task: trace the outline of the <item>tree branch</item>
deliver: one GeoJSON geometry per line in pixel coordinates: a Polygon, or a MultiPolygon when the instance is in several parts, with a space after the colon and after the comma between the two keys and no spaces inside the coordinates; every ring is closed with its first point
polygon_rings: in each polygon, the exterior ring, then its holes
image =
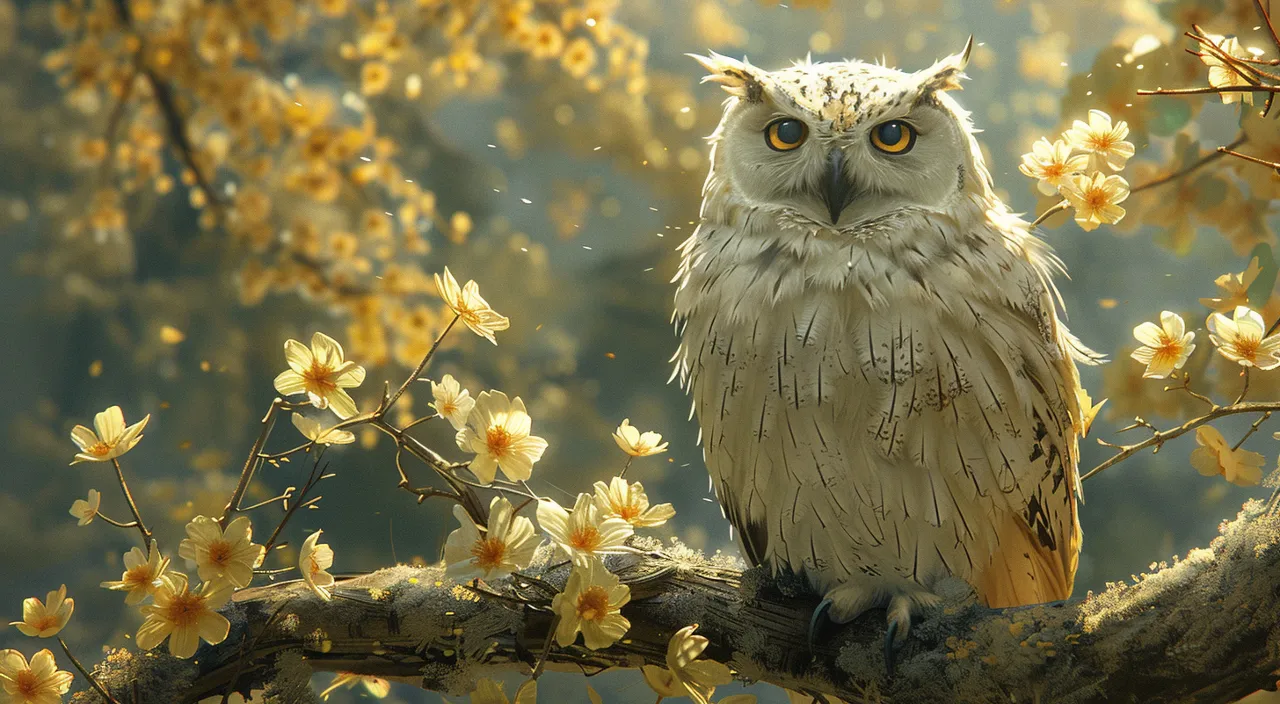
{"type": "MultiPolygon", "coordinates": [[[[612,559],[609,564],[632,588],[633,600],[623,611],[633,624],[625,639],[607,650],[553,647],[545,658],[548,669],[592,672],[607,668],[662,664],[668,639],[677,629],[695,622],[712,643],[705,656],[730,664],[744,678],[854,701],[932,702],[1057,701],[1227,702],[1259,689],[1275,689],[1280,657],[1280,519],[1258,502],[1250,502],[1211,545],[1132,583],[1111,584],[1105,592],[1062,604],[992,610],[978,606],[960,581],[943,584],[943,606],[913,627],[891,681],[885,679],[882,655],[883,613],[877,610],[847,626],[826,628],[811,655],[805,633],[814,602],[793,578],[768,579],[760,569],[739,573],[725,557],[708,560],[681,547],[612,559]]],[[[176,660],[159,650],[142,658],[118,650],[96,667],[95,676],[115,697],[128,699],[138,682],[139,702],[191,702],[227,691],[267,687],[287,701],[315,701],[307,681],[313,671],[346,671],[384,677],[455,695],[469,692],[476,678],[506,671],[530,672],[542,654],[553,617],[534,579],[561,586],[568,571],[544,551],[529,580],[507,578],[485,586],[503,598],[484,597],[443,577],[441,568],[394,567],[340,581],[329,604],[295,581],[244,590],[224,612],[232,621],[232,635],[219,647],[204,647],[194,660],[176,660]]],[[[101,700],[88,690],[76,696],[79,704],[101,700]]]]}

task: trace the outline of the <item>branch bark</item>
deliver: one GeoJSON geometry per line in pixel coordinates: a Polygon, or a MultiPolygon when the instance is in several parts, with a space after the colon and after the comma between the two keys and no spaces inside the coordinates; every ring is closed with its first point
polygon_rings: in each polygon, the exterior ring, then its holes
{"type": "MultiPolygon", "coordinates": [[[[623,610],[633,625],[625,640],[604,651],[554,647],[547,657],[548,668],[585,672],[662,663],[667,642],[675,630],[695,622],[712,643],[705,656],[731,664],[740,677],[851,701],[935,702],[1057,701],[1227,702],[1259,689],[1275,689],[1280,651],[1280,516],[1256,500],[1223,527],[1213,544],[1131,582],[1111,584],[1105,592],[1061,604],[993,610],[975,604],[966,586],[956,581],[935,614],[914,626],[891,681],[885,678],[881,647],[884,628],[880,611],[822,634],[812,654],[806,644],[807,621],[815,602],[793,578],[770,579],[759,569],[740,572],[728,557],[709,559],[680,546],[647,545],[644,555],[615,557],[609,566],[631,585],[634,600],[623,610]]],[[[469,692],[475,679],[507,670],[531,672],[552,624],[546,583],[501,581],[471,589],[444,579],[441,569],[398,566],[339,581],[333,602],[323,602],[297,581],[244,590],[225,611],[232,622],[232,635],[218,647],[204,647],[195,660],[177,660],[160,651],[143,656],[117,650],[95,668],[97,678],[120,702],[191,702],[228,692],[264,688],[290,703],[314,700],[307,680],[314,671],[345,671],[380,676],[455,695],[469,692]]],[[[554,565],[532,570],[530,575],[560,588],[568,568],[554,565]]],[[[102,700],[96,692],[84,691],[73,700],[82,704],[102,700]]]]}

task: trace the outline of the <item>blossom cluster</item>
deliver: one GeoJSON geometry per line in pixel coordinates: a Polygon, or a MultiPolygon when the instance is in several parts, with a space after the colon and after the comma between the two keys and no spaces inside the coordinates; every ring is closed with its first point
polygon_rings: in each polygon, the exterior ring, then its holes
{"type": "Polygon", "coordinates": [[[1118,223],[1126,213],[1120,205],[1129,195],[1129,183],[1117,173],[1135,152],[1134,145],[1125,140],[1130,130],[1124,120],[1113,124],[1111,116],[1100,110],[1089,110],[1088,122],[1078,120],[1054,142],[1042,137],[1033,146],[1031,152],[1024,154],[1019,168],[1022,173],[1037,180],[1038,190],[1045,195],[1062,195],[1065,203],[1076,211],[1075,220],[1086,232],[1095,229],[1100,225],[1118,223]]]}

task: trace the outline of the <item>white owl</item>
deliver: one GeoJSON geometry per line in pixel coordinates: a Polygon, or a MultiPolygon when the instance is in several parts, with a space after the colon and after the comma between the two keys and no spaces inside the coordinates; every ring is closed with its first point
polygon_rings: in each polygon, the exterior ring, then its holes
{"type": "Polygon", "coordinates": [[[801,573],[825,599],[816,612],[843,624],[870,608],[887,608],[886,658],[907,635],[913,610],[935,603],[934,585],[949,574],[967,581],[986,605],[999,607],[1065,599],[1072,589],[1079,548],[1077,446],[1082,426],[1075,361],[1097,361],[1058,320],[1053,276],[1061,262],[995,194],[967,112],[946,92],[958,88],[970,48],[914,74],[863,62],[802,63],[774,72],[721,56],[696,57],[730,96],[711,142],[711,167],[704,189],[699,226],[682,247],[674,316],[681,339],[673,372],[692,393],[704,454],[717,494],[750,562],[801,573]]]}

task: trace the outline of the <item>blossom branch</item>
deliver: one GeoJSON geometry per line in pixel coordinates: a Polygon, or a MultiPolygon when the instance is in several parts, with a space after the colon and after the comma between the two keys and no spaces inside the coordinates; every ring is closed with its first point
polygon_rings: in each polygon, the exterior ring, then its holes
{"type": "Polygon", "coordinates": [[[1269,414],[1280,410],[1280,402],[1239,402],[1224,406],[1216,406],[1207,413],[1168,430],[1155,432],[1152,436],[1141,442],[1128,445],[1122,445],[1099,442],[1117,449],[1115,454],[1083,475],[1080,480],[1086,480],[1104,470],[1119,463],[1148,448],[1153,448],[1153,452],[1158,452],[1165,443],[1212,421],[1227,416],[1249,413],[1269,414]]]}
{"type": "Polygon", "coordinates": [[[102,697],[102,699],[110,704],[119,704],[119,702],[87,671],[76,657],[71,652],[68,645],[62,637],[58,637],[57,640],[65,654],[75,668],[90,685],[96,693],[102,697]]]}
{"type": "Polygon", "coordinates": [[[1185,177],[1201,168],[1210,164],[1226,155],[1228,150],[1234,149],[1246,143],[1248,138],[1241,133],[1236,139],[1224,147],[1219,147],[1187,166],[1181,169],[1136,186],[1131,189],[1131,193],[1137,193],[1151,188],[1155,188],[1185,177]]]}
{"type": "Polygon", "coordinates": [[[111,461],[116,473],[117,478],[123,494],[129,508],[134,518],[133,527],[137,527],[141,535],[144,548],[149,546],[152,535],[151,531],[147,528],[141,517],[139,510],[128,485],[118,458],[113,458],[111,461]]]}
{"type": "Polygon", "coordinates": [[[247,457],[237,484],[223,510],[223,514],[219,521],[220,525],[224,528],[228,525],[234,513],[240,510],[239,505],[252,480],[257,468],[263,460],[260,456],[274,426],[277,414],[281,410],[292,410],[296,405],[277,397],[272,402],[268,410],[260,422],[261,427],[260,432],[255,440],[247,457]]]}

